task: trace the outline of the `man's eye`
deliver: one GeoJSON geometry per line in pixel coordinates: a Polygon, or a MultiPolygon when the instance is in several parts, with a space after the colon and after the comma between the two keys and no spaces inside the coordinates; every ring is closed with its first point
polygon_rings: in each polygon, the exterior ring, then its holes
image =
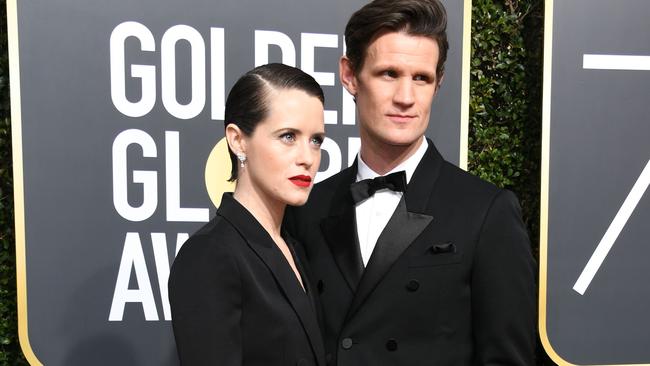
{"type": "Polygon", "coordinates": [[[295,140],[295,134],[293,133],[288,132],[283,134],[280,137],[280,139],[286,142],[294,142],[295,140]]]}
{"type": "Polygon", "coordinates": [[[395,78],[397,77],[397,73],[393,70],[386,70],[382,72],[382,76],[389,78],[395,78]]]}
{"type": "Polygon", "coordinates": [[[414,78],[415,81],[418,81],[429,82],[430,78],[428,76],[424,75],[416,75],[414,78]]]}

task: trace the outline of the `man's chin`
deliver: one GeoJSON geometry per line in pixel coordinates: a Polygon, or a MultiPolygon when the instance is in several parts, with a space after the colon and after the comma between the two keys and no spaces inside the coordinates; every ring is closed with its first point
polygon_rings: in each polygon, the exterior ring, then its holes
{"type": "Polygon", "coordinates": [[[422,135],[414,136],[391,136],[384,139],[382,145],[398,148],[407,148],[411,147],[420,143],[422,139],[422,135]]]}

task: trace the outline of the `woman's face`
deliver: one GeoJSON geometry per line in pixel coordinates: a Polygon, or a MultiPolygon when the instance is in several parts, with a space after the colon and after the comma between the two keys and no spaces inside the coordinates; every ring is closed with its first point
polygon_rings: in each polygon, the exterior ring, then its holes
{"type": "Polygon", "coordinates": [[[244,138],[247,159],[245,168],[239,171],[245,170],[252,187],[264,201],[294,205],[303,205],[307,199],[320,164],[321,146],[324,136],[324,114],[322,102],[317,98],[297,89],[282,89],[271,91],[269,97],[269,112],[267,118],[257,124],[251,136],[244,138]]]}

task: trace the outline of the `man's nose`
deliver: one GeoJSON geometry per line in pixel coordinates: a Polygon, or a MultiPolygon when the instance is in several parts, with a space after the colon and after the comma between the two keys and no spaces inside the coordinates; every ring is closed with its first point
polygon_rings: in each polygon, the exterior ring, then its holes
{"type": "Polygon", "coordinates": [[[398,83],[393,99],[396,104],[408,106],[414,104],[414,96],[413,83],[410,79],[406,78],[401,78],[398,83]]]}

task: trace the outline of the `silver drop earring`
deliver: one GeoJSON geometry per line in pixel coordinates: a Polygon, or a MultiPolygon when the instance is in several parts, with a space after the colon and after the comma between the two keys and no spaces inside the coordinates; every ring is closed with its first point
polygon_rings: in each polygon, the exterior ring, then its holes
{"type": "Polygon", "coordinates": [[[243,168],[244,168],[244,164],[247,158],[245,154],[241,153],[237,154],[237,156],[240,162],[240,167],[243,168]]]}

